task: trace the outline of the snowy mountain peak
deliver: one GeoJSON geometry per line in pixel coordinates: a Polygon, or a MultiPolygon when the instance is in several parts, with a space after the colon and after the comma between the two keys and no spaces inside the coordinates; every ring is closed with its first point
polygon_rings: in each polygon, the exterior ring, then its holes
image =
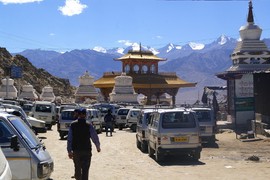
{"type": "Polygon", "coordinates": [[[107,53],[107,50],[105,48],[98,46],[97,46],[93,48],[93,50],[99,52],[103,53],[107,53]]]}
{"type": "Polygon", "coordinates": [[[190,42],[189,45],[193,50],[202,50],[205,46],[205,45],[200,43],[190,42]]]}
{"type": "Polygon", "coordinates": [[[218,44],[222,45],[226,44],[229,39],[230,41],[230,38],[224,35],[221,35],[218,40],[218,44]]]}

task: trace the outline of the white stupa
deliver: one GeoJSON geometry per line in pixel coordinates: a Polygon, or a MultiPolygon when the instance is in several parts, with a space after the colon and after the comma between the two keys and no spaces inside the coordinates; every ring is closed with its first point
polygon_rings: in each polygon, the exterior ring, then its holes
{"type": "Polygon", "coordinates": [[[55,101],[55,96],[53,92],[53,88],[50,86],[49,85],[45,86],[42,90],[42,92],[40,96],[40,99],[44,101],[48,101],[52,102],[55,101]]]}
{"type": "Polygon", "coordinates": [[[109,96],[110,96],[110,102],[117,102],[134,103],[138,103],[137,98],[138,94],[136,93],[135,92],[132,83],[133,79],[131,76],[127,76],[126,73],[123,73],[119,76],[115,77],[115,85],[112,91],[109,96]]]}
{"type": "Polygon", "coordinates": [[[37,95],[36,91],[31,84],[27,84],[22,86],[22,91],[20,95],[19,96],[20,99],[28,99],[33,101],[38,99],[38,95],[37,95]]]}
{"type": "Polygon", "coordinates": [[[75,93],[75,102],[78,103],[84,103],[89,102],[93,100],[97,100],[99,94],[95,88],[93,84],[94,83],[94,79],[93,77],[89,75],[88,71],[86,71],[83,75],[79,77],[79,82],[80,84],[75,93]]]}
{"type": "Polygon", "coordinates": [[[0,97],[3,98],[9,98],[13,99],[17,98],[17,92],[18,92],[15,86],[14,85],[14,80],[10,78],[6,79],[8,78],[5,78],[1,80],[2,83],[0,87],[0,97]]]}

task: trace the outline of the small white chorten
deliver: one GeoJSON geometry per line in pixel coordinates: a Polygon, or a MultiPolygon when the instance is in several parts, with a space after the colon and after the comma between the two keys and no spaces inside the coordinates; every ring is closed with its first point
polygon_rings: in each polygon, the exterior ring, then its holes
{"type": "Polygon", "coordinates": [[[93,84],[94,83],[94,79],[93,77],[89,75],[88,71],[86,71],[85,74],[79,77],[79,82],[80,84],[75,93],[75,102],[78,103],[84,103],[86,101],[88,102],[92,100],[97,100],[97,98],[99,95],[93,84]]]}
{"type": "Polygon", "coordinates": [[[55,100],[55,96],[53,92],[53,88],[50,86],[49,85],[45,86],[42,90],[42,92],[40,96],[40,99],[44,101],[48,101],[53,102],[55,100]]]}
{"type": "Polygon", "coordinates": [[[10,78],[6,79],[8,78],[5,78],[1,80],[2,84],[0,87],[0,97],[5,98],[9,98],[13,99],[17,98],[17,92],[18,92],[15,86],[14,85],[14,80],[10,78]]]}
{"type": "Polygon", "coordinates": [[[132,83],[133,79],[131,76],[127,76],[126,73],[122,73],[121,76],[119,76],[115,77],[115,85],[112,91],[109,96],[110,96],[110,102],[123,102],[134,103],[138,103],[137,98],[138,94],[136,93],[135,92],[132,83]]]}
{"type": "Polygon", "coordinates": [[[20,95],[19,96],[20,99],[26,99],[33,100],[33,101],[38,99],[38,95],[37,95],[36,91],[31,84],[28,83],[28,84],[22,86],[22,91],[20,95]]]}

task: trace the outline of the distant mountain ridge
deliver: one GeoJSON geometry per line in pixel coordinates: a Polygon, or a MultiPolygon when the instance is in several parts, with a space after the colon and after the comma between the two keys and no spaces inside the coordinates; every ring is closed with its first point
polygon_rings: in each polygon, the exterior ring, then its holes
{"type": "MultiPolygon", "coordinates": [[[[197,82],[197,88],[192,88],[201,93],[203,87],[209,85],[225,85],[225,81],[216,78],[215,74],[223,71],[230,67],[232,64],[230,57],[237,43],[237,40],[223,35],[211,43],[207,44],[193,43],[189,43],[183,46],[170,43],[163,47],[157,49],[150,47],[143,46],[140,48],[150,50],[159,57],[168,59],[166,61],[159,64],[159,71],[165,71],[176,72],[178,76],[184,80],[191,82],[197,82]]],[[[79,82],[78,79],[86,70],[96,79],[100,78],[104,72],[121,71],[122,67],[122,63],[113,59],[123,56],[131,49],[139,49],[140,47],[139,43],[134,43],[133,45],[126,48],[120,48],[106,49],[101,47],[97,47],[92,49],[78,50],[74,50],[63,53],[53,51],[37,50],[28,50],[18,53],[28,58],[30,62],[37,67],[45,69],[50,73],[58,77],[69,79],[72,85],[78,86],[79,82]]],[[[270,39],[264,39],[264,41],[270,48],[270,39]]]]}

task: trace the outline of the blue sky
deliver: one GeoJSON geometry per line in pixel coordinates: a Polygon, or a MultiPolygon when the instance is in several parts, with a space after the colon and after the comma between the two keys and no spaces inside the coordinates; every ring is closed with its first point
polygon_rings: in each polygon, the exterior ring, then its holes
{"type": "MultiPolygon", "coordinates": [[[[150,46],[156,48],[162,47],[169,43],[183,45],[191,42],[204,43],[208,43],[213,41],[223,34],[235,38],[239,38],[238,30],[241,26],[246,24],[246,19],[248,11],[248,1],[240,0],[217,1],[171,0],[0,0],[0,47],[4,47],[11,52],[18,52],[28,49],[39,49],[59,51],[69,51],[75,49],[91,49],[97,46],[100,46],[105,48],[124,47],[130,43],[137,42],[141,42],[145,46],[150,46]]],[[[253,0],[253,8],[255,23],[260,26],[263,30],[262,38],[270,38],[270,0],[253,0]]]]}

